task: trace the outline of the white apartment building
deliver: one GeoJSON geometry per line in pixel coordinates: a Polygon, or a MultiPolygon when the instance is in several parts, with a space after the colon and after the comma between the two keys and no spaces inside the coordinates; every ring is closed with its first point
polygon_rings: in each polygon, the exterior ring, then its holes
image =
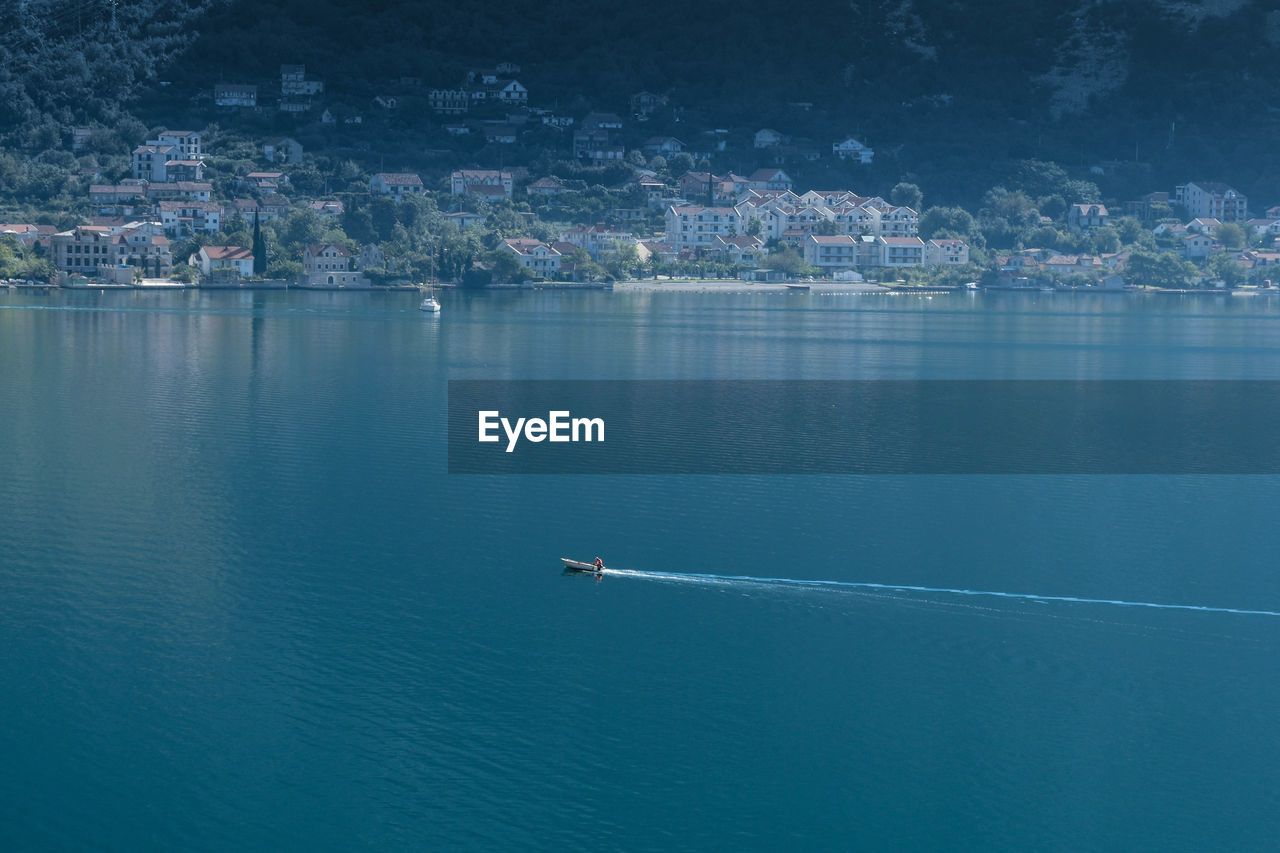
{"type": "Polygon", "coordinates": [[[711,248],[716,236],[727,237],[745,232],[742,217],[731,207],[704,207],[691,205],[669,207],[666,216],[666,240],[678,250],[688,248],[711,248]]]}

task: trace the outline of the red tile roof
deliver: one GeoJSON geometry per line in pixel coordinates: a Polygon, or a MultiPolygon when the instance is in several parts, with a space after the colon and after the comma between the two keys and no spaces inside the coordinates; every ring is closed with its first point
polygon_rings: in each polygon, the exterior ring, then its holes
{"type": "Polygon", "coordinates": [[[247,259],[251,260],[253,257],[252,252],[248,248],[236,246],[206,246],[201,250],[212,260],[234,260],[247,259]]]}

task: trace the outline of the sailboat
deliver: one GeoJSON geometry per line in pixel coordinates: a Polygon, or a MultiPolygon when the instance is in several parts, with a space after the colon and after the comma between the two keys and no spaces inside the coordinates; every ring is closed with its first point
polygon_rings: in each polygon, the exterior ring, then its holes
{"type": "Polygon", "coordinates": [[[435,259],[433,251],[431,258],[431,274],[430,285],[419,285],[425,292],[425,296],[420,306],[420,310],[424,312],[437,313],[441,312],[441,304],[435,296],[435,276],[434,263],[435,259]]]}

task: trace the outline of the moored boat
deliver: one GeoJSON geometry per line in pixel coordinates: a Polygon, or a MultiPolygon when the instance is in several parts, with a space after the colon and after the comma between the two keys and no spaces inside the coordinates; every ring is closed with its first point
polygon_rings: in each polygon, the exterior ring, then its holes
{"type": "Polygon", "coordinates": [[[438,300],[431,296],[424,298],[420,306],[420,311],[436,313],[441,311],[441,306],[438,300]]]}

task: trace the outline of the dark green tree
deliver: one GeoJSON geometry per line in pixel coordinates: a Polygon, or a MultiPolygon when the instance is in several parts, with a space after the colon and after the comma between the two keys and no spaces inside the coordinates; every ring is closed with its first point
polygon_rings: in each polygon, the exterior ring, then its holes
{"type": "Polygon", "coordinates": [[[1228,249],[1242,249],[1247,245],[1249,235],[1248,231],[1237,223],[1225,223],[1215,228],[1214,239],[1228,249]]]}
{"type": "Polygon", "coordinates": [[[945,231],[954,236],[967,239],[978,230],[973,217],[969,212],[959,207],[933,207],[924,213],[919,222],[919,235],[927,241],[940,231],[945,231]]]}
{"type": "Polygon", "coordinates": [[[265,274],[268,264],[266,244],[261,232],[259,213],[255,210],[253,237],[253,272],[256,277],[261,277],[265,274]]]}
{"type": "Polygon", "coordinates": [[[1141,286],[1174,287],[1185,287],[1187,278],[1195,271],[1194,267],[1171,252],[1134,251],[1131,256],[1126,267],[1125,275],[1129,282],[1141,286]]]}
{"type": "Polygon", "coordinates": [[[909,207],[916,211],[920,211],[923,200],[923,193],[916,184],[907,182],[900,182],[893,187],[890,193],[890,201],[896,205],[909,207]]]}
{"type": "Polygon", "coordinates": [[[1223,281],[1226,287],[1233,288],[1237,287],[1246,282],[1247,272],[1244,267],[1226,252],[1216,252],[1207,259],[1205,270],[1209,278],[1223,281]]]}

